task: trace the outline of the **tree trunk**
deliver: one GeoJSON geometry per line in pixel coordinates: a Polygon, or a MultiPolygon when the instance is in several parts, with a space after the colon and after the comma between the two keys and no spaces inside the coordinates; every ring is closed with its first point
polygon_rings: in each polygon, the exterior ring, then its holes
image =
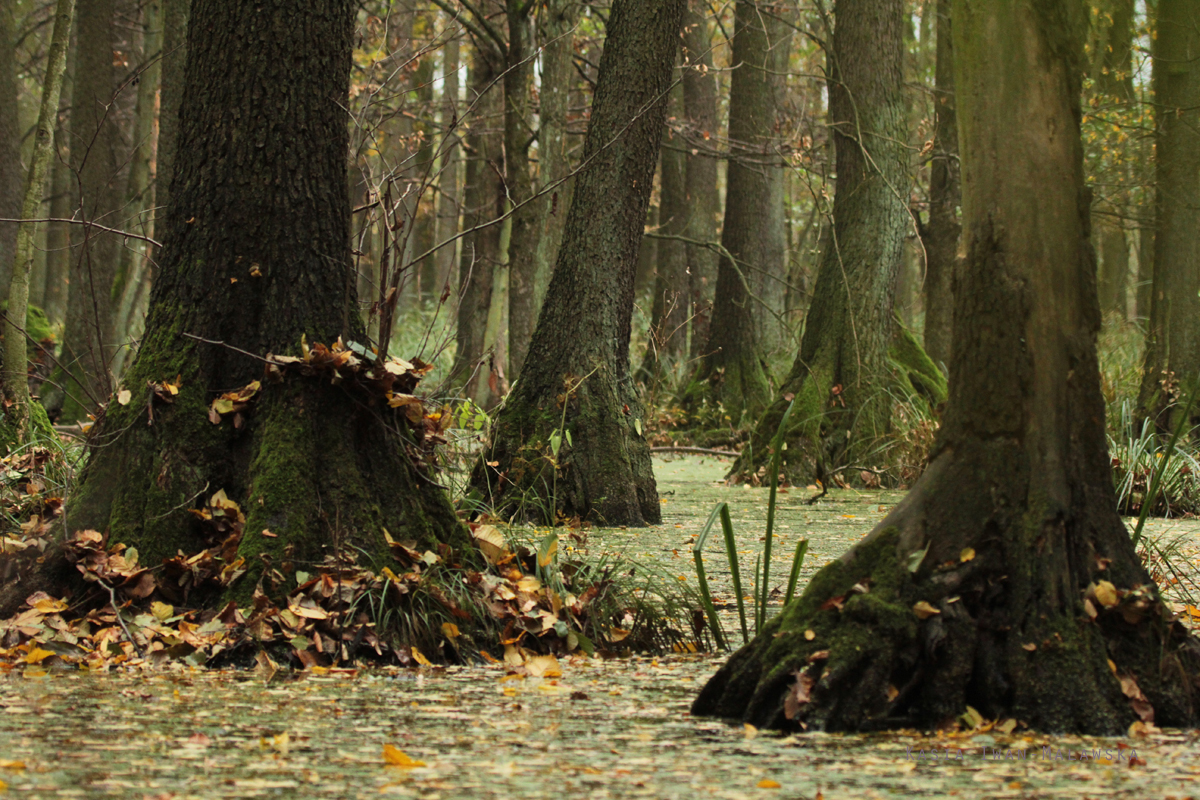
{"type": "Polygon", "coordinates": [[[875,447],[890,425],[891,399],[885,390],[890,379],[888,352],[894,330],[893,291],[910,222],[906,192],[906,105],[902,91],[904,16],[900,0],[871,5],[867,0],[840,0],[833,40],[830,88],[830,116],[836,151],[837,177],[832,238],[822,260],[798,356],[780,392],[757,425],[750,445],[735,464],[732,475],[756,475],[769,459],[768,446],[793,395],[797,399],[783,462],[788,479],[794,482],[828,481],[833,470],[875,447]]]}
{"type": "Polygon", "coordinates": [[[784,176],[778,117],[790,49],[790,26],[773,14],[762,14],[754,0],[739,0],[736,5],[731,62],[733,70],[730,88],[729,145],[725,210],[712,320],[703,359],[683,399],[692,409],[702,404],[721,405],[736,424],[746,415],[757,417],[769,402],[769,384],[760,357],[760,345],[780,342],[773,315],[784,313],[782,270],[786,271],[786,237],[783,202],[784,176]]]}
{"type": "Polygon", "coordinates": [[[179,133],[179,115],[187,54],[188,21],[190,14],[191,0],[161,0],[163,26],[160,89],[159,130],[156,154],[156,203],[159,207],[156,217],[162,219],[170,202],[179,133]]]}
{"type": "Polygon", "coordinates": [[[494,267],[501,262],[500,236],[502,227],[496,222],[503,214],[502,153],[502,95],[495,83],[500,71],[482,44],[476,41],[470,69],[470,96],[474,109],[464,147],[466,164],[463,197],[463,229],[467,232],[462,241],[459,269],[456,341],[457,346],[453,373],[461,384],[461,395],[470,398],[477,397],[485,346],[486,327],[492,292],[494,267]]]}
{"type": "MultiPolygon", "coordinates": [[[[49,430],[48,421],[40,408],[32,410],[28,383],[27,326],[30,275],[34,258],[36,222],[42,203],[48,169],[53,154],[57,115],[75,0],[57,0],[54,23],[29,172],[25,183],[15,250],[9,269],[8,303],[4,326],[3,378],[2,385],[6,408],[5,423],[15,423],[17,442],[27,441],[31,428],[31,421],[40,421],[44,432],[49,430]]],[[[7,15],[0,9],[0,16],[7,15]]]]}
{"type": "Polygon", "coordinates": [[[189,513],[221,490],[244,510],[246,520],[239,550],[249,573],[231,588],[231,598],[246,603],[266,565],[283,572],[357,550],[380,564],[389,561],[384,529],[423,548],[464,540],[445,493],[411,459],[409,448],[420,445],[421,433],[409,430],[401,409],[390,410],[377,383],[382,366],[332,384],[328,373],[309,376],[288,370],[263,383],[250,408],[211,423],[213,398],[265,376],[261,356],[304,353],[305,344],[365,341],[355,302],[349,246],[350,208],[346,177],[348,130],[345,112],[353,39],[353,5],[343,0],[265,0],[256,4],[198,0],[193,4],[172,203],[165,220],[161,272],[155,284],[143,344],[124,384],[132,399],[113,403],[97,426],[95,445],[66,514],[71,531],[92,528],[139,550],[143,564],[199,550],[205,541],[202,523],[189,513]]]}
{"type": "Polygon", "coordinates": [[[961,197],[959,181],[958,138],[954,79],[951,0],[937,0],[937,16],[935,86],[934,93],[936,120],[930,169],[930,208],[928,225],[921,230],[925,254],[925,310],[924,347],[931,360],[945,370],[951,359],[951,332],[953,303],[952,280],[961,230],[958,214],[961,197]]]}
{"type": "Polygon", "coordinates": [[[691,209],[687,198],[685,141],[681,132],[673,128],[677,118],[672,112],[682,111],[682,90],[678,85],[672,90],[669,122],[665,129],[660,156],[660,208],[659,233],[661,237],[657,243],[657,266],[646,352],[637,378],[644,383],[653,383],[663,376],[663,369],[672,367],[686,350],[686,326],[689,315],[690,290],[687,272],[687,255],[685,243],[676,237],[683,236],[691,209]]]}
{"type": "MultiPolygon", "coordinates": [[[[0,218],[14,220],[21,219],[22,182],[20,150],[21,136],[17,93],[15,45],[15,4],[6,2],[0,9],[0,218]]],[[[18,222],[0,222],[0,291],[7,292],[16,251],[18,222]]]]}
{"type": "Polygon", "coordinates": [[[509,254],[509,307],[508,346],[512,377],[517,377],[523,366],[536,322],[535,288],[538,270],[538,241],[544,203],[534,199],[534,178],[529,153],[533,128],[532,100],[534,71],[533,56],[532,0],[507,0],[508,41],[506,70],[504,75],[505,131],[505,188],[513,208],[509,254]]]}
{"type": "Polygon", "coordinates": [[[1196,643],[1162,604],[1115,509],[1095,344],[1099,324],[1079,133],[1083,7],[1068,0],[1035,4],[1025,0],[955,0],[955,50],[967,258],[956,287],[951,397],[930,465],[909,495],[862,542],[814,576],[807,589],[708,682],[692,712],[740,717],[760,727],[859,730],[883,727],[936,727],[972,706],[986,718],[1014,718],[1039,731],[1120,734],[1140,715],[1160,725],[1189,726],[1197,721],[1191,698],[1199,661],[1196,643]]]}
{"type": "Polygon", "coordinates": [[[459,248],[453,240],[458,235],[461,210],[459,185],[461,160],[458,99],[460,83],[460,42],[458,34],[451,34],[443,50],[443,78],[441,124],[443,135],[440,147],[441,163],[438,178],[438,212],[437,243],[443,245],[436,255],[438,281],[435,288],[440,293],[451,285],[459,248]]]}
{"type": "Polygon", "coordinates": [[[661,515],[647,442],[642,435],[641,414],[629,375],[629,344],[636,258],[647,209],[685,0],[645,3],[640,0],[614,0],[583,157],[559,255],[526,362],[524,372],[497,419],[488,455],[477,464],[471,487],[505,517],[522,516],[552,523],[560,516],[579,517],[611,525],[657,524],[661,515]]]}
{"type": "MultiPolygon", "coordinates": [[[[70,121],[70,109],[73,90],[73,78],[77,47],[69,46],[58,112],[49,202],[49,218],[69,219],[77,206],[75,195],[75,181],[71,169],[70,144],[66,132],[72,129],[70,121]]],[[[46,223],[46,261],[44,274],[43,307],[49,320],[56,325],[65,320],[69,276],[72,258],[71,243],[72,232],[69,223],[46,223]]]]}
{"type": "MultiPolygon", "coordinates": [[[[435,75],[434,52],[422,54],[413,76],[413,83],[418,104],[415,113],[418,120],[417,132],[422,135],[421,144],[414,156],[414,168],[420,178],[421,191],[414,222],[412,251],[415,258],[433,249],[437,242],[436,193],[434,187],[436,183],[435,159],[436,155],[433,123],[435,111],[433,86],[435,75]]],[[[414,271],[413,294],[420,302],[429,301],[436,302],[441,288],[437,283],[437,261],[432,255],[411,266],[414,271]]],[[[422,26],[426,31],[432,31],[432,19],[425,19],[422,26]]]]}
{"type": "MultiPolygon", "coordinates": [[[[120,210],[124,199],[123,167],[127,162],[127,148],[120,127],[122,119],[113,54],[118,48],[114,31],[115,0],[80,0],[77,10],[77,33],[78,49],[71,119],[71,155],[79,183],[81,220],[118,228],[126,221],[120,210]]],[[[120,237],[75,225],[67,304],[63,342],[53,382],[62,388],[46,395],[47,410],[61,421],[73,422],[84,418],[110,395],[109,364],[114,343],[112,289],[123,243],[120,237]]]]}
{"type": "Polygon", "coordinates": [[[550,193],[541,200],[543,207],[542,227],[538,243],[538,273],[535,283],[535,306],[541,308],[561,241],[574,181],[568,178],[571,168],[567,135],[570,91],[575,74],[572,63],[574,52],[574,30],[580,14],[580,5],[574,0],[550,0],[542,5],[539,21],[539,33],[542,44],[538,150],[540,185],[550,193]]]}
{"type": "Polygon", "coordinates": [[[703,355],[709,339],[714,292],[717,278],[718,251],[707,244],[719,241],[720,196],[718,190],[718,163],[715,154],[719,131],[717,107],[718,96],[716,74],[713,68],[711,37],[700,0],[691,0],[684,17],[684,67],[682,76],[686,157],[686,188],[690,211],[683,234],[692,241],[686,244],[687,266],[691,295],[691,312],[690,357],[695,360],[703,355]]]}
{"type": "Polygon", "coordinates": [[[1127,317],[1129,258],[1128,245],[1124,229],[1118,221],[1100,218],[1095,221],[1099,231],[1099,266],[1097,278],[1098,298],[1102,315],[1111,315],[1122,320],[1127,317]]]}
{"type": "Polygon", "coordinates": [[[1151,311],[1139,405],[1142,416],[1153,418],[1163,430],[1173,427],[1166,410],[1200,373],[1200,34],[1195,21],[1200,18],[1200,0],[1162,0],[1158,6],[1154,61],[1154,79],[1157,114],[1155,238],[1151,311]]]}

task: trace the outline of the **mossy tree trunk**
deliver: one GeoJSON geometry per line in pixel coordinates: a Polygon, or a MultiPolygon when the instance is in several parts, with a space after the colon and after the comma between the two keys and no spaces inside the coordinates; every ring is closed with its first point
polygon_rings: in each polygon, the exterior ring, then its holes
{"type": "Polygon", "coordinates": [[[1155,239],[1150,319],[1139,406],[1142,415],[1153,419],[1164,430],[1173,426],[1166,411],[1200,373],[1200,30],[1195,21],[1200,18],[1200,0],[1161,0],[1157,10],[1157,36],[1154,42],[1154,82],[1157,113],[1155,239]]]}
{"type": "Polygon", "coordinates": [[[521,378],[496,420],[491,445],[472,476],[472,485],[502,516],[519,515],[552,522],[558,515],[577,516],[610,525],[657,524],[661,514],[646,440],[642,437],[641,412],[630,378],[629,341],[633,305],[635,264],[650,195],[685,0],[646,3],[641,0],[616,0],[612,6],[583,158],[556,265],[521,378]]]}
{"type": "Polygon", "coordinates": [[[208,421],[213,398],[263,377],[263,363],[252,354],[295,354],[307,342],[366,341],[358,314],[349,245],[350,209],[346,177],[348,130],[345,111],[353,38],[353,5],[346,0],[318,0],[300,5],[280,0],[250,5],[219,0],[195,0],[192,10],[174,189],[164,223],[164,247],[142,346],[125,380],[129,403],[112,402],[97,427],[89,460],[67,510],[68,528],[107,531],[111,541],[137,547],[145,564],[203,548],[202,532],[189,512],[220,490],[240,504],[247,518],[239,552],[251,570],[233,590],[247,598],[266,562],[281,570],[317,563],[336,549],[386,560],[385,532],[429,546],[459,540],[460,528],[444,491],[412,463],[401,419],[378,398],[322,377],[285,376],[281,382],[266,382],[240,428],[227,417],[218,425],[208,421]],[[150,383],[177,385],[173,404],[154,398],[150,383]]]}
{"type": "Polygon", "coordinates": [[[709,339],[718,264],[718,252],[707,244],[718,240],[721,207],[718,189],[718,162],[715,153],[719,130],[716,72],[713,68],[711,36],[701,0],[692,0],[684,16],[682,85],[684,120],[683,138],[686,151],[686,192],[689,208],[684,235],[690,241],[686,243],[687,266],[691,295],[691,326],[689,350],[691,358],[699,358],[705,351],[709,339]]]}
{"type": "Polygon", "coordinates": [[[934,95],[936,121],[931,158],[929,195],[930,206],[927,224],[920,230],[925,252],[925,303],[924,348],[933,361],[944,368],[951,361],[952,280],[961,229],[958,213],[961,197],[959,174],[955,88],[954,83],[951,0],[937,0],[935,88],[934,95]]]}
{"type": "Polygon", "coordinates": [[[888,349],[894,335],[893,290],[911,220],[907,209],[906,108],[903,95],[904,19],[901,1],[838,0],[830,69],[830,116],[835,145],[837,174],[832,236],[820,266],[798,356],[779,393],[757,425],[750,446],[734,466],[733,474],[754,474],[767,461],[769,444],[792,397],[797,398],[783,464],[793,481],[828,480],[826,473],[841,463],[853,463],[857,453],[865,452],[888,430],[890,414],[888,349]]]}
{"type": "Polygon", "coordinates": [[[774,12],[764,14],[755,0],[740,0],[736,3],[731,62],[734,71],[730,82],[729,145],[724,221],[713,308],[705,354],[683,398],[691,408],[704,403],[721,404],[735,423],[745,415],[756,418],[770,401],[770,386],[761,360],[760,347],[767,340],[779,341],[773,313],[783,313],[781,269],[786,271],[786,233],[784,221],[784,167],[781,151],[780,115],[791,40],[791,27],[774,12]]]}
{"type": "Polygon", "coordinates": [[[763,727],[839,730],[939,726],[972,706],[988,718],[1014,718],[1038,730],[1102,734],[1122,733],[1140,715],[1163,725],[1193,725],[1197,644],[1163,605],[1115,509],[1095,344],[1099,323],[1079,132],[1083,6],[1071,0],[955,0],[955,49],[967,260],[956,288],[950,400],[930,466],[907,497],[859,544],[815,576],[807,589],[708,683],[692,711],[737,717],[763,727]]]}

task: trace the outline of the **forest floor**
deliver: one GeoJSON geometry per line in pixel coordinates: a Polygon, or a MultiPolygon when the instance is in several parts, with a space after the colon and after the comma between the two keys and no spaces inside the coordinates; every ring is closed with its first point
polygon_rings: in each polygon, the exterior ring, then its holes
{"type": "MultiPolygon", "coordinates": [[[[362,671],[317,669],[265,678],[260,673],[173,668],[135,673],[29,668],[0,677],[0,791],[30,797],[360,797],[379,794],[429,798],[708,797],[866,798],[909,795],[1012,797],[1188,797],[1200,768],[1200,735],[1167,730],[1117,740],[1000,732],[998,728],[924,735],[908,731],[863,736],[810,734],[784,737],[687,714],[697,690],[725,657],[718,654],[601,660],[576,657],[560,660],[561,676],[511,676],[503,665],[362,671]]],[[[664,506],[664,525],[648,530],[592,530],[586,546],[590,553],[608,551],[658,566],[695,583],[690,547],[717,501],[729,501],[748,586],[765,524],[767,490],[723,486],[720,461],[692,457],[656,461],[664,506]]],[[[796,490],[781,495],[771,585],[785,587],[795,541],[806,536],[810,543],[802,580],[864,535],[902,495],[894,492],[835,492],[812,507],[803,503],[812,492],[796,490]]],[[[727,603],[722,615],[731,636],[737,626],[719,532],[714,532],[705,555],[713,588],[727,603]]],[[[1200,522],[1155,521],[1149,535],[1178,543],[1177,562],[1195,563],[1200,522]]]]}

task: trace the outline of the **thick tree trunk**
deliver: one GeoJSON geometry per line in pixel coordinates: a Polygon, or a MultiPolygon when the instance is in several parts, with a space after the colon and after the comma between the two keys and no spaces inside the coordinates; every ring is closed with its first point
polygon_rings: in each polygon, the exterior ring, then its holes
{"type": "Polygon", "coordinates": [[[708,683],[692,711],[738,717],[761,727],[839,730],[936,726],[972,707],[988,718],[1015,718],[1035,729],[1096,734],[1122,733],[1140,715],[1162,725],[1193,725],[1197,645],[1162,604],[1114,507],[1095,343],[1099,324],[1079,133],[1079,95],[1083,7],[1066,0],[1048,4],[1019,0],[955,0],[954,9],[967,260],[956,287],[951,397],[930,466],[905,500],[864,540],[815,576],[806,590],[708,683]]]}
{"type": "Polygon", "coordinates": [[[1195,21],[1200,18],[1200,0],[1162,0],[1158,6],[1154,61],[1154,79],[1157,114],[1155,238],[1151,310],[1139,406],[1142,416],[1153,418],[1161,428],[1172,427],[1165,411],[1200,373],[1200,32],[1195,21]]]}
{"type": "Polygon", "coordinates": [[[735,464],[732,475],[755,475],[769,458],[768,446],[793,395],[797,399],[783,462],[786,474],[794,483],[829,479],[828,472],[876,445],[889,427],[892,401],[884,390],[891,379],[888,353],[894,332],[893,291],[910,222],[906,193],[906,107],[902,91],[904,17],[900,0],[872,4],[866,0],[839,0],[831,60],[830,115],[836,150],[837,174],[832,240],[823,255],[799,353],[785,383],[755,429],[751,444],[735,464]]]}
{"type": "Polygon", "coordinates": [[[925,303],[924,348],[933,362],[944,369],[951,361],[951,333],[953,302],[952,277],[957,255],[961,226],[957,215],[960,201],[958,138],[954,79],[951,0],[937,0],[937,15],[935,89],[934,93],[936,121],[930,170],[930,207],[928,224],[921,231],[926,258],[924,283],[925,303]]]}
{"type": "Polygon", "coordinates": [[[637,377],[641,382],[652,383],[661,378],[663,369],[673,365],[676,359],[686,351],[686,325],[689,314],[690,287],[688,281],[686,244],[679,237],[684,234],[691,209],[686,194],[686,145],[682,133],[672,127],[677,117],[671,113],[681,111],[682,89],[677,86],[671,92],[670,120],[665,129],[660,158],[660,210],[659,233],[662,237],[657,243],[657,266],[646,352],[637,377]]]}
{"type": "MultiPolygon", "coordinates": [[[[19,114],[17,94],[15,44],[15,4],[6,2],[0,9],[0,219],[20,220],[23,177],[21,173],[19,114]]],[[[0,221],[0,290],[6,294],[15,255],[18,223],[0,221]]]]}
{"type": "Polygon", "coordinates": [[[162,61],[160,69],[160,90],[159,129],[156,153],[156,202],[159,208],[156,218],[163,219],[170,201],[179,132],[179,110],[181,102],[187,51],[188,22],[192,0],[161,0],[163,25],[162,42],[162,61]]]}
{"type": "Polygon", "coordinates": [[[612,7],[583,159],[558,259],[521,378],[496,421],[492,444],[472,476],[472,487],[503,516],[524,516],[551,523],[560,516],[586,518],[609,525],[657,524],[661,514],[646,440],[642,437],[641,414],[629,375],[629,338],[633,307],[634,267],[647,209],[685,0],[645,3],[640,0],[616,0],[612,7]]]}
{"type": "Polygon", "coordinates": [[[714,294],[717,278],[718,252],[710,244],[719,240],[720,197],[718,191],[718,164],[715,153],[719,130],[716,74],[713,68],[711,39],[701,0],[691,0],[684,17],[683,54],[683,71],[684,141],[687,149],[686,187],[689,210],[684,234],[691,242],[686,244],[687,266],[691,295],[690,357],[696,359],[703,355],[709,339],[714,294]]]}
{"type": "Polygon", "coordinates": [[[412,462],[409,449],[421,439],[371,386],[368,376],[332,383],[326,373],[307,376],[289,371],[263,383],[251,408],[213,424],[209,405],[220,394],[265,377],[260,355],[302,353],[306,345],[366,340],[356,308],[349,247],[350,209],[346,178],[348,128],[345,112],[353,35],[353,5],[345,0],[317,0],[299,5],[283,0],[268,0],[252,5],[214,0],[193,3],[172,204],[164,223],[164,247],[142,346],[124,384],[132,399],[110,404],[93,440],[95,445],[66,515],[71,530],[107,530],[110,541],[136,546],[147,565],[203,546],[203,526],[190,512],[221,490],[244,509],[246,521],[239,552],[250,572],[231,591],[244,603],[267,564],[282,572],[356,550],[374,559],[388,559],[384,530],[429,548],[440,541],[462,542],[459,524],[444,492],[412,462]],[[151,387],[176,386],[168,404],[151,387]]]}
{"type": "MultiPolygon", "coordinates": [[[[125,222],[121,209],[124,198],[124,166],[127,162],[127,146],[120,127],[123,119],[112,52],[118,48],[114,28],[116,0],[79,0],[76,19],[78,48],[71,120],[71,157],[79,181],[81,219],[116,228],[125,222]]],[[[61,421],[72,422],[84,418],[110,394],[109,365],[114,337],[112,289],[123,244],[121,238],[84,226],[75,226],[63,342],[53,382],[62,389],[46,394],[47,409],[61,421]]]]}

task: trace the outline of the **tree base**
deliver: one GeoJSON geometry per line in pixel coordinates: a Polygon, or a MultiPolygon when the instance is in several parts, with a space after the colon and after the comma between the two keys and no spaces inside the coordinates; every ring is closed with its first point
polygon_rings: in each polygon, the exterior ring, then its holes
{"type": "Polygon", "coordinates": [[[937,728],[953,722],[970,705],[988,718],[1012,718],[1036,730],[1102,735],[1122,733],[1137,719],[1173,726],[1191,726],[1198,720],[1192,696],[1200,685],[1200,645],[1167,610],[1137,559],[1123,526],[1112,510],[1069,520],[1035,506],[1026,513],[988,514],[991,496],[980,484],[962,482],[972,471],[944,451],[909,497],[865,540],[816,574],[803,594],[773,619],[710,680],[693,705],[693,714],[737,718],[765,729],[863,731],[890,728],[937,728]],[[1008,524],[1023,527],[1026,534],[1005,545],[1008,524]]]}

